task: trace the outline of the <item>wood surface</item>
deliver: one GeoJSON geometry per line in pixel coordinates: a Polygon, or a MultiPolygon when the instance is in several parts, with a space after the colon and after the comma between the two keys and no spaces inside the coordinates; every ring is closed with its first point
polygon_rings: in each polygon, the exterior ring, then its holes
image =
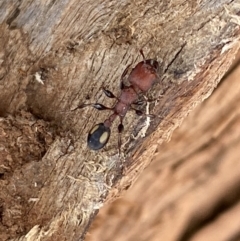
{"type": "MultiPolygon", "coordinates": [[[[99,209],[107,201],[114,200],[124,190],[128,189],[152,160],[161,143],[169,139],[173,131],[196,105],[211,95],[224,73],[228,70],[239,47],[240,19],[240,6],[238,0],[198,1],[139,1],[92,1],[75,0],[43,1],[17,1],[1,0],[0,5],[0,155],[0,240],[83,240],[88,228],[99,209]],[[157,115],[153,120],[138,117],[130,112],[124,120],[124,127],[122,153],[119,158],[117,144],[117,121],[113,127],[110,141],[104,149],[98,152],[90,151],[86,144],[86,137],[92,126],[103,121],[110,113],[89,109],[76,109],[81,103],[100,102],[109,106],[113,104],[101,91],[102,85],[117,95],[119,92],[120,76],[130,62],[133,66],[141,60],[139,49],[143,49],[147,58],[157,59],[161,66],[159,82],[148,92],[148,98],[155,100],[148,106],[143,105],[142,110],[157,115]]],[[[173,186],[177,179],[182,178],[181,174],[171,180],[173,186]]],[[[199,138],[196,145],[200,146],[203,140],[199,138]]],[[[185,190],[179,186],[180,193],[185,190]]],[[[181,165],[176,161],[176,168],[181,165]]],[[[169,166],[169,160],[164,164],[169,166]]]]}
{"type": "Polygon", "coordinates": [[[218,241],[240,241],[240,110],[240,86],[239,82],[240,72],[240,52],[230,73],[223,80],[211,96],[200,105],[186,118],[181,126],[173,134],[170,143],[164,143],[159,147],[152,163],[140,176],[131,189],[121,198],[106,206],[101,210],[93,223],[85,241],[109,240],[147,241],[164,240],[171,241],[182,240],[201,241],[205,240],[218,241]]]}

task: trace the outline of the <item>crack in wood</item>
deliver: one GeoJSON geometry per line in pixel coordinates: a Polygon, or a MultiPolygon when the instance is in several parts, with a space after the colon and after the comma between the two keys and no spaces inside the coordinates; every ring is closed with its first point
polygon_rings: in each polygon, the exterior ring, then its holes
{"type": "Polygon", "coordinates": [[[13,22],[18,16],[20,14],[20,10],[18,6],[13,12],[11,15],[10,13],[10,15],[6,21],[6,22],[9,26],[11,30],[12,29],[16,28],[15,24],[13,22]]]}

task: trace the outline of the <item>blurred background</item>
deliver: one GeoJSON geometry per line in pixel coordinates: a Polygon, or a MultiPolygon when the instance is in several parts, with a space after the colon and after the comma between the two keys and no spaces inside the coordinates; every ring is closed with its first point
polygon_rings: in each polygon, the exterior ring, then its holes
{"type": "Polygon", "coordinates": [[[92,225],[86,237],[86,241],[155,241],[159,240],[170,241],[183,241],[187,240],[202,241],[234,241],[240,240],[240,51],[233,65],[210,97],[200,105],[187,117],[179,128],[174,131],[171,141],[160,146],[152,163],[141,175],[136,182],[121,198],[110,204],[105,205],[100,211],[92,225]]]}

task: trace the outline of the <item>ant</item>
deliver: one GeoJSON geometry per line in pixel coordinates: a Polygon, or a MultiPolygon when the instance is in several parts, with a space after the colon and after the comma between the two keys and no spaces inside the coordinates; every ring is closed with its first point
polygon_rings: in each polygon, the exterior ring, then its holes
{"type": "MultiPolygon", "coordinates": [[[[123,73],[121,77],[121,85],[120,83],[121,92],[119,97],[117,97],[110,91],[102,87],[102,89],[105,95],[110,98],[115,98],[117,101],[113,107],[107,107],[99,103],[83,104],[76,108],[83,108],[89,106],[91,106],[99,110],[110,110],[114,112],[102,123],[96,125],[89,131],[87,141],[88,147],[93,150],[98,150],[104,147],[107,143],[109,139],[111,132],[110,127],[118,115],[120,119],[120,123],[118,126],[118,142],[119,154],[121,147],[121,134],[124,130],[123,121],[124,118],[129,109],[135,110],[137,115],[143,115],[143,112],[132,107],[132,104],[140,105],[143,102],[138,100],[139,95],[145,93],[149,90],[159,77],[158,74],[159,64],[156,60],[152,59],[146,59],[144,55],[142,50],[139,51],[143,58],[143,61],[139,62],[132,70],[127,79],[130,85],[125,85],[123,80],[126,75],[131,64],[127,66],[123,73]]],[[[153,116],[152,114],[147,116],[153,116]]]]}

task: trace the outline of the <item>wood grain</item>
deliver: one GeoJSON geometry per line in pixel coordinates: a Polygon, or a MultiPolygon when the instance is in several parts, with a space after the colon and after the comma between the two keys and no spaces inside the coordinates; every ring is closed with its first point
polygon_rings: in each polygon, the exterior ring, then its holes
{"type": "MultiPolygon", "coordinates": [[[[195,106],[210,95],[230,65],[239,47],[239,5],[237,0],[205,1],[139,1],[92,1],[73,0],[17,1],[1,0],[0,5],[0,80],[1,149],[0,157],[1,175],[0,214],[1,219],[0,230],[1,240],[82,240],[91,222],[101,206],[107,201],[115,199],[123,190],[127,189],[151,161],[160,144],[165,140],[169,139],[173,131],[195,106]],[[97,101],[109,105],[114,104],[106,99],[100,89],[104,86],[119,95],[120,76],[128,64],[135,64],[142,59],[138,51],[142,47],[147,58],[156,58],[161,63],[160,80],[147,95],[157,101],[150,103],[149,112],[158,116],[146,127],[146,119],[137,117],[130,112],[124,121],[125,130],[123,137],[122,157],[118,157],[116,122],[113,128],[109,143],[101,152],[88,151],[86,144],[86,136],[92,126],[104,120],[110,113],[89,109],[80,110],[75,108],[81,103],[97,101]],[[37,155],[26,155],[35,151],[37,155]]],[[[142,110],[147,110],[143,105],[142,110]]]]}
{"type": "Polygon", "coordinates": [[[194,241],[209,240],[214,241],[239,240],[240,236],[240,191],[240,167],[239,163],[240,149],[240,109],[239,105],[240,97],[240,87],[239,83],[240,69],[240,54],[236,67],[220,84],[213,94],[190,114],[184,121],[180,128],[175,131],[169,143],[164,143],[158,148],[158,152],[150,166],[143,172],[130,190],[121,198],[103,208],[98,215],[87,236],[86,241],[92,241],[99,240],[99,237],[104,237],[103,240],[136,240],[145,241],[166,240],[171,241],[182,240],[190,240],[194,241]]]}

